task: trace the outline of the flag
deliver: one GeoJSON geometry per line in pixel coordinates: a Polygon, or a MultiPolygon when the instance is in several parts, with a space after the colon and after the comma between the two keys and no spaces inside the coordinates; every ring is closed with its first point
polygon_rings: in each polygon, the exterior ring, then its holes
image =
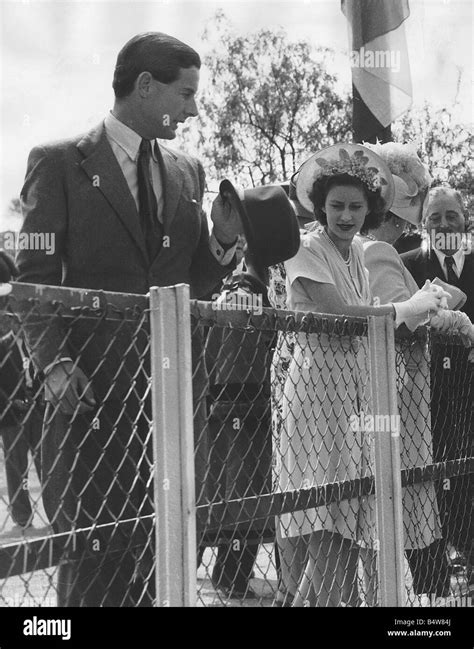
{"type": "Polygon", "coordinates": [[[353,90],[353,129],[355,141],[373,141],[377,138],[382,141],[390,140],[390,124],[412,105],[412,88],[404,22],[410,14],[408,0],[341,0],[341,8],[348,21],[353,90]]]}

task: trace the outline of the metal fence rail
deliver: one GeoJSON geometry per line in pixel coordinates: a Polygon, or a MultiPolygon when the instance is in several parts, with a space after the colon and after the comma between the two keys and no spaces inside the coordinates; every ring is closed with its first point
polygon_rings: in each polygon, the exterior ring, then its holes
{"type": "Polygon", "coordinates": [[[149,397],[149,306],[146,296],[132,296],[95,291],[15,284],[11,295],[3,301],[3,322],[10,324],[1,344],[1,427],[5,464],[0,535],[3,537],[0,552],[0,601],[39,604],[56,600],[59,606],[128,606],[150,605],[155,600],[154,529],[155,528],[151,471],[154,462],[149,421],[152,416],[149,397]],[[83,370],[81,393],[67,403],[63,390],[44,366],[57,367],[61,360],[68,384],[76,368],[83,370]],[[63,391],[45,403],[45,394],[63,391]]]}
{"type": "MultiPolygon", "coordinates": [[[[309,510],[375,494],[376,520],[373,543],[374,556],[368,570],[377,586],[369,602],[364,594],[363,579],[368,567],[359,556],[358,585],[363,605],[400,606],[429,606],[470,605],[470,557],[466,545],[453,547],[443,535],[442,511],[439,502],[439,486],[449,478],[469,475],[473,468],[471,447],[467,443],[455,456],[433,456],[433,432],[441,427],[439,410],[431,421],[434,373],[431,357],[433,345],[441,344],[442,336],[428,336],[426,329],[410,334],[397,333],[395,342],[392,322],[386,318],[353,319],[262,309],[257,314],[252,309],[225,307],[195,303],[191,309],[207,337],[215,328],[218,344],[211,357],[211,368],[205,348],[200,362],[207,363],[211,381],[207,407],[210,413],[221,395],[220,424],[203,432],[201,439],[210,434],[211,444],[219,446],[219,435],[227,436],[227,444],[211,474],[211,504],[197,507],[198,540],[207,548],[198,575],[198,604],[206,606],[232,605],[275,605],[282,593],[282,575],[285,571],[275,538],[282,515],[309,510]],[[280,446],[281,429],[288,423],[279,408],[288,379],[288,365],[282,369],[283,346],[290,361],[294,356],[294,335],[317,337],[317,346],[326,335],[347,340],[347,334],[366,340],[367,389],[370,393],[367,414],[388,424],[373,436],[373,471],[364,477],[333,482],[328,478],[313,486],[281,490],[275,477],[283,456],[280,446]],[[235,464],[245,464],[237,434],[225,430],[238,402],[243,402],[243,421],[262,394],[249,389],[259,371],[255,366],[267,362],[272,364],[272,394],[265,407],[272,411],[272,487],[267,484],[252,493],[252,475],[247,476],[247,482],[235,487],[235,464]],[[450,566],[447,590],[440,594],[427,576],[443,562],[449,563],[448,549],[462,553],[463,567],[450,566]],[[232,582],[249,582],[256,595],[256,600],[229,598],[231,588],[220,588],[219,578],[232,582]],[[248,352],[265,345],[269,335],[277,335],[270,360],[248,352]],[[226,381],[235,382],[236,376],[242,386],[226,394],[226,381]],[[218,388],[213,390],[213,362],[218,368],[218,388]],[[235,542],[240,558],[229,560],[235,542]],[[251,551],[246,558],[241,547],[246,540],[251,551]],[[234,564],[245,563],[245,579],[234,564]],[[231,359],[227,365],[222,363],[223,355],[231,359]],[[251,356],[253,367],[250,371],[248,360],[251,356]],[[261,529],[251,531],[257,522],[261,529]],[[247,365],[247,375],[241,371],[247,365]]],[[[464,528],[469,526],[470,514],[465,504],[470,497],[470,486],[465,480],[460,502],[461,512],[451,511],[448,516],[464,518],[464,528]]],[[[350,415],[338,404],[331,404],[328,394],[329,409],[321,414],[322,426],[334,414],[347,420],[350,415]]],[[[290,564],[304,563],[308,558],[299,541],[293,544],[288,560],[290,564]]],[[[333,365],[325,380],[330,390],[334,373],[344,382],[344,369],[333,365]]],[[[443,337],[459,357],[467,353],[458,339],[443,337]]],[[[264,428],[254,421],[253,426],[257,434],[269,435],[268,418],[264,428]]],[[[471,440],[472,426],[465,415],[463,436],[471,440]]],[[[458,370],[458,383],[472,379],[458,370]]],[[[472,410],[472,403],[465,399],[462,408],[472,410]]],[[[253,439],[247,435],[246,442],[251,449],[253,439]]]]}
{"type": "Polygon", "coordinates": [[[343,318],[262,308],[223,308],[207,302],[190,301],[187,286],[151,289],[149,297],[88,290],[14,284],[12,293],[0,303],[0,318],[13,331],[2,339],[0,362],[0,429],[4,452],[0,496],[0,605],[173,606],[220,606],[329,605],[396,606],[449,605],[449,598],[464,598],[459,605],[469,605],[471,558],[469,525],[472,463],[472,377],[466,351],[456,339],[421,332],[395,336],[390,318],[343,318]],[[83,393],[90,386],[96,402],[85,412],[61,412],[62,401],[43,403],[49,376],[44,367],[69,356],[84,373],[83,393]]]}

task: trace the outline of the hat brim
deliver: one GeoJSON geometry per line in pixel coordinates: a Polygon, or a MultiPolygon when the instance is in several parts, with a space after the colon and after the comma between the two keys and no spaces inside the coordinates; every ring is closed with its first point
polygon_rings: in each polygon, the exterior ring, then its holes
{"type": "Polygon", "coordinates": [[[265,268],[282,262],[294,256],[298,250],[300,242],[298,222],[295,210],[282,186],[274,185],[267,185],[251,188],[240,192],[229,180],[225,179],[220,183],[219,192],[223,199],[229,201],[239,214],[248,250],[258,264],[265,268]]]}
{"type": "Polygon", "coordinates": [[[398,217],[407,222],[415,226],[419,227],[421,222],[421,212],[418,216],[412,208],[406,208],[392,205],[389,211],[398,217]]]}
{"type": "Polygon", "coordinates": [[[421,197],[418,194],[410,195],[408,186],[404,179],[400,178],[398,175],[392,174],[395,191],[394,200],[390,209],[393,214],[415,226],[419,226],[421,221],[422,201],[421,197]]]}
{"type": "MultiPolygon", "coordinates": [[[[315,153],[303,163],[298,171],[296,182],[296,192],[298,200],[306,210],[313,212],[313,204],[309,197],[312,191],[314,182],[325,175],[336,175],[336,173],[328,173],[320,161],[324,160],[328,162],[340,162],[341,150],[350,157],[354,157],[356,153],[369,159],[365,166],[377,169],[378,180],[382,179],[387,184],[380,184],[380,191],[384,204],[385,211],[389,211],[394,199],[395,191],[392,175],[388,166],[379,156],[369,149],[359,144],[346,143],[339,143],[315,153]]],[[[347,173],[341,170],[340,174],[347,173]]]]}
{"type": "Polygon", "coordinates": [[[250,224],[250,220],[245,208],[242,194],[237,189],[227,178],[221,181],[219,188],[219,193],[224,201],[229,200],[231,203],[237,210],[241,220],[247,244],[251,250],[254,248],[255,244],[250,224]]]}

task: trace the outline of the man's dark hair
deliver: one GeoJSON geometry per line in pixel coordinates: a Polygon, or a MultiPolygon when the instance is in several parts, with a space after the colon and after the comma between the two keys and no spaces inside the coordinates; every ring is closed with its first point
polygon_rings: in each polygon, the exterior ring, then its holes
{"type": "Polygon", "coordinates": [[[367,200],[369,211],[364,221],[361,232],[365,232],[371,229],[377,228],[382,222],[385,205],[380,193],[380,188],[375,191],[370,191],[362,181],[355,177],[348,174],[339,174],[331,176],[322,176],[314,182],[309,198],[313,204],[315,218],[323,225],[327,225],[327,218],[326,214],[323,210],[327,195],[332,187],[337,186],[350,186],[358,188],[362,190],[367,200]]]}
{"type": "Polygon", "coordinates": [[[133,90],[136,79],[141,72],[149,71],[156,80],[168,84],[178,79],[180,68],[201,67],[201,61],[198,53],[189,46],[175,38],[159,32],[146,32],[135,36],[127,42],[118,54],[114,75],[113,86],[116,98],[122,98],[128,96],[133,90]]]}

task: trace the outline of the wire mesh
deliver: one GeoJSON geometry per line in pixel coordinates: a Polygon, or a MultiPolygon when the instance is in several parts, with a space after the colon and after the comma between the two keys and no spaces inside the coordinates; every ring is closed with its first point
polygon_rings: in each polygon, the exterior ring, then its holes
{"type": "Polygon", "coordinates": [[[226,294],[226,307],[199,304],[196,323],[206,340],[200,362],[207,365],[210,382],[206,405],[209,414],[206,443],[210,446],[208,505],[198,507],[198,537],[203,555],[198,574],[198,603],[205,606],[380,606],[379,579],[380,539],[375,512],[374,436],[384,432],[399,435],[403,517],[405,606],[470,606],[470,530],[472,402],[472,371],[465,350],[457,339],[428,335],[426,330],[397,337],[395,378],[397,411],[395,415],[374,415],[372,399],[373,389],[369,360],[374,351],[369,344],[364,319],[332,318],[263,309],[263,316],[232,302],[232,295],[226,294]],[[457,368],[448,378],[440,374],[438,357],[448,348],[457,368]],[[450,564],[448,588],[441,592],[435,588],[443,574],[440,556],[450,564]],[[451,416],[440,396],[440,391],[451,404],[451,416]],[[458,564],[448,557],[457,552],[458,564]]]}
{"type": "MultiPolygon", "coordinates": [[[[472,463],[472,370],[467,351],[457,339],[425,332],[397,336],[395,351],[396,416],[375,413],[373,398],[380,388],[371,375],[371,343],[366,319],[327,316],[271,309],[264,293],[234,304],[231,290],[221,305],[191,301],[191,322],[178,323],[185,331],[191,323],[198,567],[198,606],[380,606],[380,547],[385,541],[377,523],[374,449],[379,434],[398,432],[400,439],[406,602],[408,606],[471,605],[472,553],[470,526],[472,463]]],[[[155,513],[153,499],[153,466],[149,311],[148,297],[117,294],[113,300],[99,292],[15,285],[13,293],[0,304],[0,421],[4,470],[0,471],[0,606],[155,606],[155,513]],[[80,369],[83,373],[76,397],[66,392],[80,369]]]]}
{"type": "Polygon", "coordinates": [[[473,365],[468,361],[469,351],[457,339],[434,333],[430,338],[400,338],[397,343],[397,380],[399,384],[399,409],[405,438],[403,449],[402,465],[404,469],[418,467],[417,471],[404,471],[405,493],[410,496],[404,503],[406,544],[411,586],[408,599],[410,604],[432,606],[471,605],[472,579],[472,450],[473,416],[473,365]]]}
{"type": "Polygon", "coordinates": [[[4,605],[51,605],[53,601],[59,606],[148,606],[154,598],[154,541],[152,519],[153,512],[149,342],[149,324],[145,298],[130,296],[118,304],[108,303],[103,294],[88,297],[85,291],[38,287],[33,298],[26,287],[18,285],[3,306],[2,317],[3,336],[0,349],[1,423],[5,473],[1,499],[1,566],[0,603],[4,605]]]}
{"type": "Polygon", "coordinates": [[[309,314],[290,315],[264,308],[262,316],[253,317],[249,311],[200,306],[201,326],[207,336],[201,360],[207,367],[210,385],[207,406],[209,415],[207,433],[211,448],[208,479],[212,487],[209,507],[198,507],[198,532],[201,546],[206,546],[200,570],[198,601],[203,605],[235,604],[286,605],[298,597],[301,605],[373,605],[376,599],[375,543],[377,539],[372,476],[373,431],[365,430],[363,423],[371,414],[366,321],[362,319],[333,321],[315,319],[309,314]],[[307,594],[303,583],[306,570],[307,594]]]}

